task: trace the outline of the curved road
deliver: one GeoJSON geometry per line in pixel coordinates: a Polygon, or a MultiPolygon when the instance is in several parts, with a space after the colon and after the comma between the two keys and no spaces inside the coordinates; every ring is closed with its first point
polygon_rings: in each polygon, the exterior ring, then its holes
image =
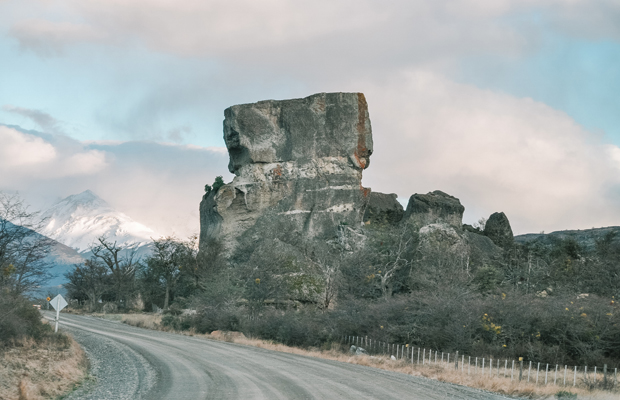
{"type": "Polygon", "coordinates": [[[66,399],[452,399],[501,399],[505,397],[469,388],[357,365],[278,352],[248,346],[137,328],[114,322],[91,317],[61,314],[60,327],[72,334],[85,350],[91,362],[91,374],[95,377],[66,399]]]}

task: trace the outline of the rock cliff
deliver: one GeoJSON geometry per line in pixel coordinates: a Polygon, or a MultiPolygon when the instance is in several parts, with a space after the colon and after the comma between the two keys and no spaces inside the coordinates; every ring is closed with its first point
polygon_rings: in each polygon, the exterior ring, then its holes
{"type": "Polygon", "coordinates": [[[230,158],[229,170],[236,175],[232,182],[206,194],[200,204],[201,226],[200,244],[202,252],[214,241],[219,241],[228,255],[241,245],[249,250],[263,239],[278,239],[291,245],[315,238],[329,238],[335,236],[338,225],[361,226],[371,190],[361,186],[362,171],[369,166],[373,147],[371,127],[366,99],[362,93],[320,93],[301,99],[278,101],[271,100],[233,106],[225,110],[224,137],[230,158]]]}

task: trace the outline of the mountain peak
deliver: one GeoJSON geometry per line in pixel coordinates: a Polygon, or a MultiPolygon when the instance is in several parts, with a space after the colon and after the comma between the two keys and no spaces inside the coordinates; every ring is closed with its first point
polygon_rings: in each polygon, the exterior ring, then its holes
{"type": "Polygon", "coordinates": [[[46,227],[40,232],[68,246],[75,248],[80,252],[88,251],[91,244],[102,235],[119,244],[137,243],[144,244],[150,242],[150,238],[158,236],[153,230],[135,221],[123,213],[115,210],[106,202],[89,189],[77,194],[71,195],[56,203],[42,214],[46,221],[46,227]]]}

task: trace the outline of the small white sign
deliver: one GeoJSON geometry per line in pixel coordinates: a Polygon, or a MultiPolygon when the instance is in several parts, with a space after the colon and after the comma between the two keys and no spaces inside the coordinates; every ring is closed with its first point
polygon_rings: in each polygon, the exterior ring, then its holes
{"type": "Polygon", "coordinates": [[[58,312],[65,308],[68,304],[61,294],[59,294],[50,301],[50,305],[58,312]]]}

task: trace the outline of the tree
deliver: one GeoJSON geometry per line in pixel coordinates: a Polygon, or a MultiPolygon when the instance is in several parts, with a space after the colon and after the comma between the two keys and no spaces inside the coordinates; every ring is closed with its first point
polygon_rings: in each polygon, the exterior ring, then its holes
{"type": "Polygon", "coordinates": [[[110,270],[113,284],[112,287],[115,300],[119,306],[125,307],[127,302],[134,293],[136,267],[139,261],[136,256],[137,244],[130,244],[120,245],[115,242],[109,242],[103,234],[89,247],[92,254],[91,260],[93,263],[100,262],[110,270]]]}
{"type": "Polygon", "coordinates": [[[412,255],[414,247],[415,238],[409,227],[405,226],[398,229],[382,229],[375,232],[371,237],[372,239],[367,247],[367,258],[371,265],[371,270],[368,279],[377,283],[383,297],[387,298],[391,297],[394,290],[394,285],[397,274],[411,264],[412,255]]]}
{"type": "Polygon", "coordinates": [[[87,300],[89,310],[94,311],[99,301],[105,293],[109,290],[112,285],[111,278],[108,268],[96,259],[85,260],[84,265],[76,264],[73,270],[64,275],[68,279],[68,283],[64,285],[67,290],[68,297],[79,300],[87,300]]]}
{"type": "Polygon", "coordinates": [[[54,241],[35,232],[42,227],[44,222],[37,212],[30,212],[22,200],[17,196],[10,196],[0,192],[0,288],[11,293],[20,294],[36,288],[45,282],[49,277],[49,271],[51,265],[47,258],[54,244],[54,241]]]}
{"type": "Polygon", "coordinates": [[[182,265],[184,261],[188,261],[189,251],[185,244],[174,237],[169,236],[153,241],[154,250],[152,255],[147,260],[148,267],[155,277],[160,281],[163,286],[165,291],[165,295],[163,307],[166,310],[169,306],[171,292],[175,289],[177,283],[181,275],[182,265]]]}

